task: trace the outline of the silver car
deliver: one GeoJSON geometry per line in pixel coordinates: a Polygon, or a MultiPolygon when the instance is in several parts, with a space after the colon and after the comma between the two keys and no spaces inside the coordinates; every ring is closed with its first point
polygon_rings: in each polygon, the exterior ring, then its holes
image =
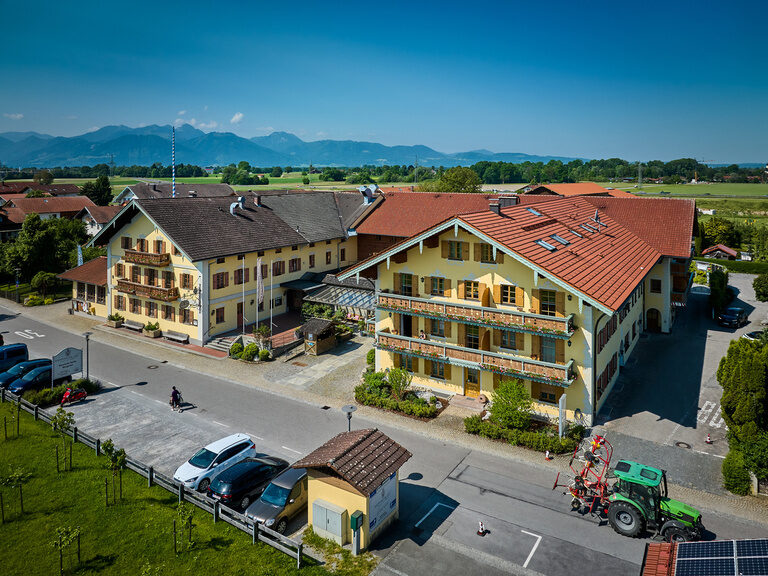
{"type": "Polygon", "coordinates": [[[258,499],[248,507],[245,513],[250,520],[264,525],[282,534],[286,531],[289,521],[295,516],[306,509],[308,500],[307,495],[307,476],[306,469],[299,469],[289,468],[277,477],[273,479],[258,499]]]}

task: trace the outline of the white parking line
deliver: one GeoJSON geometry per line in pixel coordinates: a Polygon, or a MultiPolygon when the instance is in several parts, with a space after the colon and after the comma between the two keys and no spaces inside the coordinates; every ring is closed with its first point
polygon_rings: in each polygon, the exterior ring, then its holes
{"type": "Polygon", "coordinates": [[[535,537],[537,540],[523,565],[523,568],[527,568],[529,563],[533,556],[542,538],[541,536],[521,529],[521,532],[535,537]]]}
{"type": "Polygon", "coordinates": [[[252,440],[257,440],[262,441],[265,440],[261,437],[257,436],[253,434],[249,434],[249,435],[252,440]]]}
{"type": "Polygon", "coordinates": [[[281,446],[282,448],[291,452],[293,452],[300,455],[302,454],[301,452],[285,446],[281,446]]]}
{"type": "Polygon", "coordinates": [[[134,390],[128,390],[128,392],[132,393],[139,396],[142,396],[142,394],[134,390]]]}
{"type": "Polygon", "coordinates": [[[415,525],[416,528],[420,527],[419,526],[433,511],[440,506],[443,506],[451,509],[452,510],[456,508],[443,503],[437,502],[415,525]]]}
{"type": "Polygon", "coordinates": [[[213,420],[213,423],[223,427],[229,428],[230,426],[226,424],[213,420]]]}

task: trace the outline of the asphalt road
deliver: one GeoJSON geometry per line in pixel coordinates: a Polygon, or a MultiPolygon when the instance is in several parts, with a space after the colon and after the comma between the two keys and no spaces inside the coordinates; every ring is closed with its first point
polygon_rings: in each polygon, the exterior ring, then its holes
{"type": "MultiPolygon", "coordinates": [[[[412,576],[437,568],[447,575],[477,574],[479,565],[486,574],[535,573],[558,575],[588,567],[592,573],[638,573],[646,541],[622,538],[593,518],[570,513],[569,499],[551,488],[554,480],[550,469],[494,457],[427,438],[413,432],[379,425],[380,429],[408,448],[414,456],[401,470],[401,523],[375,543],[376,552],[384,557],[378,573],[412,576]],[[491,532],[483,538],[476,535],[478,521],[482,521],[491,532]]],[[[111,438],[135,457],[168,474],[203,444],[238,431],[249,433],[261,450],[294,461],[347,427],[344,414],[223,379],[215,379],[163,361],[160,347],[151,359],[98,342],[98,332],[90,339],[90,374],[106,383],[104,391],[71,408],[81,429],[104,439],[111,438]],[[182,414],[170,411],[168,400],[172,384],[178,386],[189,406],[182,414]]],[[[16,316],[0,306],[0,327],[7,343],[26,342],[33,357],[49,357],[67,346],[82,347],[84,338],[23,316],[16,316]]],[[[720,538],[752,537],[764,534],[764,528],[729,517],[709,515],[704,524],[720,538]]],[[[351,424],[358,429],[377,425],[356,416],[351,424]]]]}

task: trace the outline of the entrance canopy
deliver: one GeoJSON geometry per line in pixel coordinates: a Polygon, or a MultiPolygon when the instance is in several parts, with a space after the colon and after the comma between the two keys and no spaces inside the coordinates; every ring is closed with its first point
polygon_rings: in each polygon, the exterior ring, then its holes
{"type": "Polygon", "coordinates": [[[324,304],[351,310],[357,313],[364,311],[372,314],[376,307],[376,297],[373,282],[363,277],[358,280],[351,278],[341,282],[336,276],[328,274],[323,280],[323,287],[304,297],[305,301],[324,304]]]}

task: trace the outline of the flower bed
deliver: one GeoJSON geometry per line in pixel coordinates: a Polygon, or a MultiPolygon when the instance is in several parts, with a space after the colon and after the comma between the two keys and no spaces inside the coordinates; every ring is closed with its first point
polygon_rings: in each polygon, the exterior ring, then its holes
{"type": "MultiPolygon", "coordinates": [[[[392,387],[387,380],[387,376],[382,372],[369,372],[364,375],[362,383],[355,388],[355,398],[358,403],[386,410],[398,412],[421,419],[431,419],[437,416],[445,407],[445,402],[438,410],[436,397],[432,396],[429,401],[419,397],[413,392],[409,390],[403,390],[401,394],[394,392],[392,387]]],[[[394,372],[401,369],[394,369],[390,373],[394,372]]]]}
{"type": "Polygon", "coordinates": [[[561,439],[553,429],[548,427],[537,430],[524,430],[504,428],[490,420],[483,420],[480,415],[474,415],[464,419],[466,433],[477,435],[496,440],[503,440],[515,446],[522,446],[540,451],[549,451],[556,454],[572,453],[578,445],[583,435],[583,427],[575,426],[569,429],[567,435],[561,439]]]}

